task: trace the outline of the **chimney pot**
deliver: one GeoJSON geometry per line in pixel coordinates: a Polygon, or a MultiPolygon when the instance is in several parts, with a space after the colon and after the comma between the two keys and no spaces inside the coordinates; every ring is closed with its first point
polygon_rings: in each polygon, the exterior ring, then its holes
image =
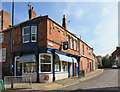
{"type": "Polygon", "coordinates": [[[67,27],[65,15],[63,15],[63,21],[62,25],[66,30],[67,28],[67,27]]]}
{"type": "Polygon", "coordinates": [[[32,19],[36,17],[36,14],[34,10],[32,9],[34,9],[30,4],[29,15],[29,19],[32,19]]]}

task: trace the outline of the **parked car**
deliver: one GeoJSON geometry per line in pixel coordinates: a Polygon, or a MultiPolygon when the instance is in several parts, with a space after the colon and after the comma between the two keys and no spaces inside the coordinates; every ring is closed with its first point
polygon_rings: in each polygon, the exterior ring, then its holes
{"type": "Polygon", "coordinates": [[[118,68],[117,65],[112,65],[112,68],[118,68]]]}

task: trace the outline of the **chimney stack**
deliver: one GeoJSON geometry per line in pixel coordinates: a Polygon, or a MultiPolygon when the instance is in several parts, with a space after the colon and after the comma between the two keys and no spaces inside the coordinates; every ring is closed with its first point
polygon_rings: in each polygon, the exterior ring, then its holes
{"type": "Polygon", "coordinates": [[[36,14],[34,10],[32,9],[34,9],[30,4],[29,15],[29,19],[32,19],[36,17],[36,14]]]}
{"type": "Polygon", "coordinates": [[[67,28],[67,27],[65,15],[63,15],[63,21],[62,25],[66,30],[67,28]]]}

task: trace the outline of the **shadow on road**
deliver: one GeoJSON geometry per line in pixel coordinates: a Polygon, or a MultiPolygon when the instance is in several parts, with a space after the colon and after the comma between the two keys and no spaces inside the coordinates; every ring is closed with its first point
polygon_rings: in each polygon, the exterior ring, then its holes
{"type": "Polygon", "coordinates": [[[84,89],[70,90],[49,90],[51,91],[43,90],[19,90],[13,89],[15,90],[11,90],[1,91],[4,92],[119,92],[120,91],[120,87],[106,87],[104,88],[98,88],[88,89],[84,89]]]}

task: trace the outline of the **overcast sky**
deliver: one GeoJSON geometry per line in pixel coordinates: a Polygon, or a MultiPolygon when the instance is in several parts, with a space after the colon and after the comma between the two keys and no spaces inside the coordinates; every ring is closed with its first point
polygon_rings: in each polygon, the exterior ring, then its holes
{"type": "MultiPolygon", "coordinates": [[[[67,21],[67,27],[69,31],[77,35],[77,37],[80,37],[81,35],[82,40],[88,44],[90,46],[94,48],[94,53],[97,55],[101,55],[103,56],[107,54],[111,54],[116,48],[117,45],[118,47],[118,3],[116,2],[30,2],[30,3],[34,8],[35,13],[36,11],[37,16],[43,15],[47,15],[52,19],[61,25],[62,23],[62,18],[64,13],[68,22],[70,20],[69,24],[67,21]]],[[[28,13],[29,7],[27,6],[28,2],[16,2],[15,5],[15,24],[21,23],[29,18],[28,13]]],[[[11,14],[11,2],[3,2],[2,5],[2,9],[5,9],[5,11],[11,14]]]]}

